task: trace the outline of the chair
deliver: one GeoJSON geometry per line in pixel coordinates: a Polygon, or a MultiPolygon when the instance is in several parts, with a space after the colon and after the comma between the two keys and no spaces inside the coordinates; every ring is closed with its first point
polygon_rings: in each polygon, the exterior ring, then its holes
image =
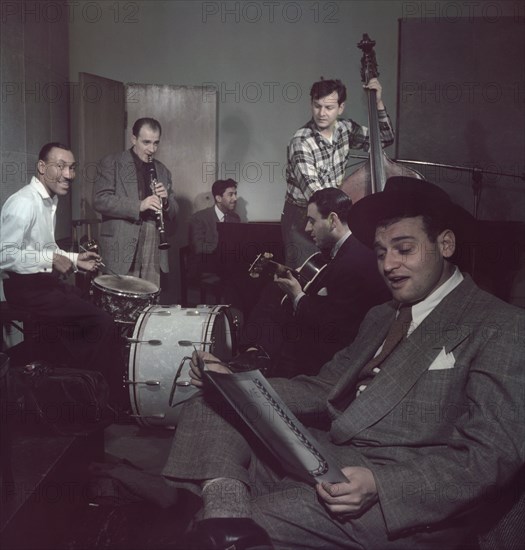
{"type": "Polygon", "coordinates": [[[188,277],[188,261],[190,253],[190,245],[179,248],[180,283],[181,289],[181,305],[188,308],[188,291],[193,289],[199,293],[200,301],[201,304],[213,305],[221,303],[222,291],[220,278],[215,273],[201,273],[199,281],[188,277]]]}

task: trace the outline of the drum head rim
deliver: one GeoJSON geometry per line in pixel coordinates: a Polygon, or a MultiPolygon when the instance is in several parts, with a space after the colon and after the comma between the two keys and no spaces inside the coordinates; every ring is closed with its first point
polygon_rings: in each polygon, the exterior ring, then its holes
{"type": "Polygon", "coordinates": [[[158,286],[151,282],[137,277],[126,275],[122,275],[118,277],[114,275],[101,275],[92,280],[92,286],[105,293],[123,297],[141,298],[149,296],[154,297],[158,296],[160,293],[158,286]],[[146,287],[152,287],[148,290],[144,289],[144,292],[120,289],[109,286],[103,284],[104,280],[108,280],[110,277],[112,281],[121,278],[126,281],[138,281],[146,287]]]}
{"type": "MultiPolygon", "coordinates": [[[[165,419],[154,416],[150,416],[152,403],[147,399],[144,387],[139,384],[131,383],[128,388],[129,399],[132,412],[135,417],[135,421],[142,427],[164,427],[168,428],[176,426],[178,416],[172,416],[175,409],[179,410],[186,400],[190,398],[198,392],[197,388],[179,402],[175,403],[169,410],[165,409],[165,419]]],[[[215,305],[213,306],[202,306],[195,308],[180,308],[180,306],[174,306],[182,315],[190,311],[199,311],[201,319],[201,326],[198,333],[194,332],[194,339],[207,342],[208,338],[212,338],[217,316],[224,315],[229,333],[230,341],[224,343],[234,352],[233,346],[236,346],[235,328],[228,305],[215,305]]],[[[150,359],[140,355],[141,343],[130,343],[127,368],[127,376],[130,382],[142,381],[146,373],[152,369],[152,365],[143,362],[150,359]]],[[[151,337],[155,338],[155,334],[149,334],[156,324],[149,326],[149,320],[155,317],[154,312],[165,308],[161,305],[155,304],[146,307],[138,317],[133,333],[133,340],[143,340],[151,337]]],[[[166,394],[167,387],[171,386],[163,371],[159,380],[166,385],[162,395],[168,399],[169,390],[166,394]]],[[[203,344],[195,346],[201,350],[210,349],[210,345],[203,344]]],[[[191,355],[192,348],[188,348],[188,355],[191,355]]],[[[174,374],[178,365],[174,365],[173,375],[174,374]]],[[[174,320],[175,316],[170,317],[174,320]]]]}

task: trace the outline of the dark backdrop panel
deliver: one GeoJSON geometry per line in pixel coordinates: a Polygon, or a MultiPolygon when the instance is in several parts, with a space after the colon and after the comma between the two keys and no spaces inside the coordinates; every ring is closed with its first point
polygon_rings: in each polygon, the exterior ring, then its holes
{"type": "MultiPolygon", "coordinates": [[[[447,20],[409,20],[400,22],[398,119],[396,154],[398,159],[410,159],[443,164],[476,167],[495,172],[509,172],[513,177],[484,174],[477,218],[487,220],[514,220],[525,221],[525,182],[518,177],[525,172],[525,38],[523,18],[500,17],[493,21],[487,18],[447,20]]],[[[462,172],[442,168],[418,168],[430,180],[440,184],[457,201],[473,213],[474,201],[471,172],[462,172]]]]}

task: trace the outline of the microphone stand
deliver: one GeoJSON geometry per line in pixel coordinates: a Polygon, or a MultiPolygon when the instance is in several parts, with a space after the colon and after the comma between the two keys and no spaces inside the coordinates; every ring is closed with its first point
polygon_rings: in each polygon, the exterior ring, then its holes
{"type": "MultiPolygon", "coordinates": [[[[397,163],[442,168],[463,172],[468,172],[471,174],[473,197],[473,216],[476,222],[478,222],[479,207],[483,185],[483,176],[486,174],[516,178],[525,181],[525,172],[519,174],[500,171],[496,171],[483,169],[477,166],[472,167],[466,166],[437,163],[413,160],[395,159],[390,159],[397,163]]],[[[476,258],[477,249],[474,245],[471,249],[470,260],[468,263],[470,266],[470,273],[474,276],[478,269],[476,258]]],[[[349,155],[349,157],[365,160],[368,160],[369,156],[357,155],[349,155]]]]}
{"type": "MultiPolygon", "coordinates": [[[[525,181],[525,172],[521,174],[512,173],[501,171],[496,171],[483,169],[477,166],[472,167],[420,161],[415,160],[391,159],[394,162],[404,164],[409,164],[423,166],[442,168],[471,173],[473,194],[474,198],[473,215],[476,220],[478,219],[479,203],[480,203],[483,183],[483,175],[485,174],[518,178],[525,181]]],[[[365,160],[368,160],[369,156],[357,155],[349,155],[349,157],[365,160]]]]}

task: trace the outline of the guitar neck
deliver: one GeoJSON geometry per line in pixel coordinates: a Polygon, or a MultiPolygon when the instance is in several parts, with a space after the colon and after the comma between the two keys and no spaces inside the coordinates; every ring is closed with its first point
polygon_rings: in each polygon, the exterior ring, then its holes
{"type": "Polygon", "coordinates": [[[274,261],[275,260],[268,260],[268,264],[271,264],[276,267],[275,272],[280,271],[284,272],[287,271],[291,272],[294,276],[295,277],[299,279],[301,277],[300,272],[287,266],[274,261]]]}

